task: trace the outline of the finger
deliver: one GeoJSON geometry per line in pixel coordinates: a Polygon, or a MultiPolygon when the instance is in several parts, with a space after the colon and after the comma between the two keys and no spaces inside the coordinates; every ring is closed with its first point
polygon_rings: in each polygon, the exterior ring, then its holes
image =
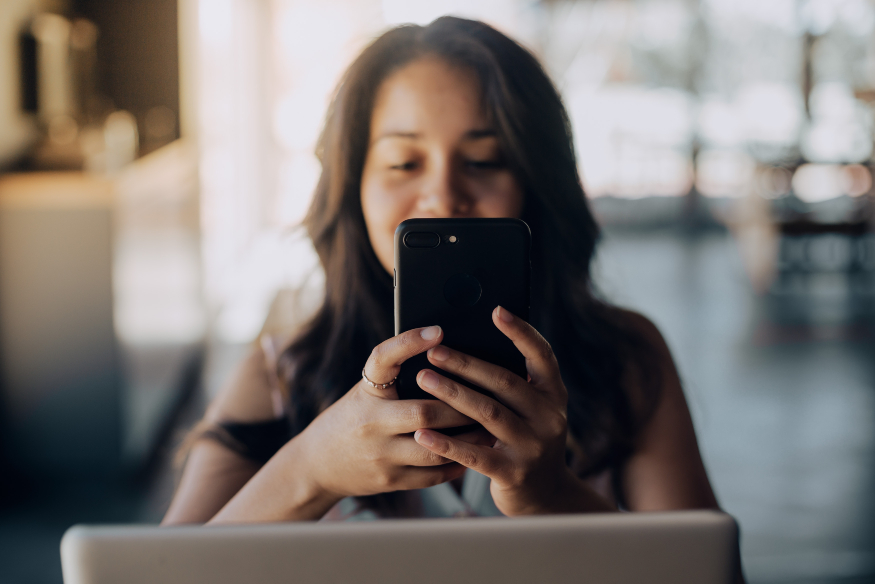
{"type": "MultiPolygon", "coordinates": [[[[364,367],[365,374],[370,381],[376,384],[386,384],[396,378],[400,371],[400,365],[408,359],[431,348],[440,342],[443,336],[443,332],[439,326],[433,326],[422,328],[412,329],[389,339],[374,348],[364,367]]],[[[362,383],[366,391],[378,397],[397,399],[397,391],[394,385],[384,389],[372,387],[366,383],[362,383]]]]}
{"type": "Polygon", "coordinates": [[[499,401],[524,418],[537,416],[541,409],[543,398],[528,382],[506,369],[441,345],[429,349],[428,354],[429,361],[444,371],[452,373],[477,386],[492,392],[499,401]]]}
{"type": "Polygon", "coordinates": [[[471,418],[461,413],[445,403],[437,400],[421,399],[423,400],[396,400],[387,403],[385,417],[387,431],[392,434],[408,434],[422,428],[438,429],[465,426],[475,423],[471,418]]]}
{"type": "Polygon", "coordinates": [[[454,479],[459,478],[465,474],[466,467],[456,462],[450,462],[441,466],[421,467],[413,466],[404,468],[397,479],[393,484],[388,486],[387,491],[408,490],[425,488],[437,485],[454,479]]]}
{"type": "Polygon", "coordinates": [[[479,392],[475,391],[438,374],[431,370],[421,370],[417,377],[417,383],[425,391],[429,393],[459,412],[482,424],[484,428],[497,438],[503,442],[512,443],[525,433],[526,429],[518,416],[498,401],[479,392]]]}
{"type": "Polygon", "coordinates": [[[490,478],[501,478],[496,476],[502,466],[499,460],[504,456],[494,448],[478,445],[469,444],[460,440],[429,430],[418,430],[414,436],[416,442],[432,452],[445,458],[456,462],[465,467],[470,468],[490,478]]]}
{"type": "Polygon", "coordinates": [[[470,444],[492,447],[496,442],[496,438],[483,428],[481,426],[479,429],[452,436],[457,440],[470,444]]]}
{"type": "Polygon", "coordinates": [[[419,444],[410,436],[400,436],[390,442],[388,447],[387,456],[388,460],[393,464],[399,466],[405,466],[424,467],[445,465],[453,461],[425,448],[419,444]]]}
{"type": "Polygon", "coordinates": [[[560,376],[557,362],[551,346],[537,330],[528,323],[514,315],[504,307],[498,306],[492,313],[493,321],[497,328],[510,339],[525,358],[528,373],[531,377],[533,385],[537,387],[545,382],[553,382],[560,376]]]}

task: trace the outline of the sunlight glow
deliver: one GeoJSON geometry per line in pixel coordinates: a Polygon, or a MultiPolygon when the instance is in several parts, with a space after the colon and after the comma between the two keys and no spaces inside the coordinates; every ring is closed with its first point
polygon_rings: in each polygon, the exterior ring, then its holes
{"type": "Polygon", "coordinates": [[[531,2],[527,0],[189,0],[199,7],[192,27],[198,51],[196,71],[204,290],[221,339],[247,341],[257,333],[275,290],[300,285],[303,273],[315,265],[314,251],[302,239],[290,247],[284,238],[305,216],[322,169],[314,152],[329,101],[343,71],[361,49],[388,27],[404,23],[427,24],[444,13],[484,20],[520,41],[541,59],[560,91],[569,113],[582,181],[588,196],[632,199],[685,196],[694,187],[707,198],[739,199],[756,192],[761,203],[788,195],[793,167],[802,159],[808,162],[792,178],[792,188],[803,201],[818,201],[844,195],[858,196],[871,188],[871,172],[860,164],[872,157],[873,109],[861,100],[875,84],[875,49],[864,61],[843,52],[854,37],[858,46],[875,31],[875,5],[867,0],[702,0],[700,9],[682,0],[571,2],[531,2]],[[799,78],[802,34],[818,34],[812,54],[817,62],[808,118],[799,78]],[[296,269],[271,269],[292,262],[296,269]]]}

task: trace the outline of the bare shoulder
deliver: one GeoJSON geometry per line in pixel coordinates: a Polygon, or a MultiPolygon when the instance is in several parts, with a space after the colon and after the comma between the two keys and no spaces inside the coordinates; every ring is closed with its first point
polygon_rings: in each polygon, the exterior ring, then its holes
{"type": "Polygon", "coordinates": [[[667,346],[663,337],[659,329],[650,319],[638,312],[624,308],[614,307],[613,311],[617,320],[626,330],[639,337],[644,343],[652,345],[654,349],[663,349],[667,350],[667,346]]]}
{"type": "Polygon", "coordinates": [[[204,419],[212,423],[230,421],[248,423],[268,420],[276,418],[272,393],[271,373],[263,348],[254,344],[247,352],[219,394],[210,405],[204,419]]]}
{"type": "Polygon", "coordinates": [[[678,373],[665,339],[654,323],[642,315],[631,311],[620,311],[620,317],[625,322],[627,331],[639,338],[640,342],[629,358],[624,383],[640,416],[635,451],[626,464],[623,476],[624,492],[629,509],[640,511],[704,508],[716,508],[717,504],[699,453],[695,432],[678,373]]]}
{"type": "Polygon", "coordinates": [[[674,367],[670,351],[666,342],[659,328],[648,318],[640,313],[625,308],[611,307],[612,317],[621,329],[625,331],[635,351],[630,355],[629,365],[640,365],[641,361],[652,361],[661,367],[674,367]]]}
{"type": "Polygon", "coordinates": [[[212,423],[227,421],[250,423],[275,419],[281,415],[283,399],[278,390],[282,384],[278,378],[277,361],[279,356],[297,334],[303,324],[313,315],[321,301],[320,291],[303,288],[280,290],[272,302],[257,342],[253,343],[218,396],[214,399],[205,416],[205,420],[212,423]]]}
{"type": "Polygon", "coordinates": [[[625,330],[630,339],[630,351],[626,360],[624,385],[636,410],[642,418],[648,418],[667,395],[680,390],[680,384],[676,368],[669,348],[662,334],[656,325],[644,315],[628,309],[613,308],[615,318],[621,328],[625,330]]]}

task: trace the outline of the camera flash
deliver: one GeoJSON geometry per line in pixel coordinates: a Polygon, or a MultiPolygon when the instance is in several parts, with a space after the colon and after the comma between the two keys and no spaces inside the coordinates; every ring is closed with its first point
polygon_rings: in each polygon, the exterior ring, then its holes
{"type": "Polygon", "coordinates": [[[458,238],[454,235],[450,235],[447,240],[451,243],[456,243],[457,239],[458,238]]]}

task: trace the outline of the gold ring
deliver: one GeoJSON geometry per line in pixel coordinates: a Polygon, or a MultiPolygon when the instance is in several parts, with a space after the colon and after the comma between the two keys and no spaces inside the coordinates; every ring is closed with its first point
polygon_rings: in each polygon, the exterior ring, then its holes
{"type": "Polygon", "coordinates": [[[362,379],[370,386],[374,388],[381,389],[386,389],[394,384],[397,380],[397,376],[389,382],[381,384],[375,383],[368,379],[365,373],[365,369],[363,367],[362,374],[362,379]]]}

